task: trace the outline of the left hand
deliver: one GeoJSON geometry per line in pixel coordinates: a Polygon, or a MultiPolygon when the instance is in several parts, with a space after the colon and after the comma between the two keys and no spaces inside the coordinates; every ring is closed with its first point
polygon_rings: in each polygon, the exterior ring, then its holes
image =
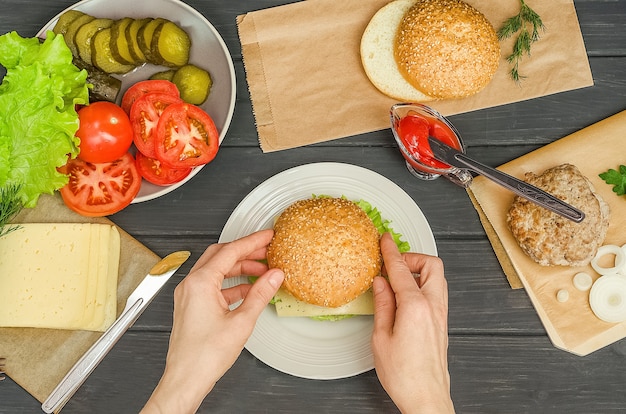
{"type": "Polygon", "coordinates": [[[174,292],[174,318],[164,375],[142,412],[195,412],[207,394],[236,360],[253,330],[258,317],[280,286],[285,275],[279,269],[270,269],[258,259],[266,258],[266,249],[273,235],[273,230],[263,230],[233,242],[209,246],[174,292]],[[240,275],[260,276],[254,284],[242,284],[222,290],[223,279],[240,275]],[[228,306],[243,299],[240,306],[231,311],[228,306]]]}

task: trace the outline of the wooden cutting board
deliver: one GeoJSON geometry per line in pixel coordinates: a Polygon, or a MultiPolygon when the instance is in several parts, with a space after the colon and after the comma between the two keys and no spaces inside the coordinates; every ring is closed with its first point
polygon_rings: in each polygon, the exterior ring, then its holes
{"type": "MultiPolygon", "coordinates": [[[[513,193],[482,177],[477,177],[468,191],[489,237],[495,252],[512,287],[524,287],[527,292],[553,343],[556,347],[578,355],[585,355],[626,337],[626,322],[616,324],[604,322],[596,317],[591,310],[588,300],[588,292],[581,292],[574,287],[572,280],[577,271],[585,271],[597,279],[597,275],[590,265],[582,267],[552,266],[540,266],[523,253],[506,225],[506,215],[514,197],[513,193]],[[559,289],[567,289],[570,295],[569,300],[562,304],[555,299],[559,289]]],[[[593,184],[597,192],[609,205],[611,213],[610,224],[604,244],[615,244],[620,246],[626,244],[626,196],[617,196],[612,190],[612,186],[605,183],[598,175],[609,169],[618,169],[619,165],[626,164],[626,151],[623,143],[626,136],[626,110],[499,167],[502,171],[522,179],[526,171],[532,171],[538,174],[553,166],[565,163],[575,164],[593,184]]]]}
{"type": "MultiPolygon", "coordinates": [[[[97,332],[26,328],[0,328],[0,356],[6,358],[6,372],[10,377],[38,400],[43,402],[80,357],[81,357],[102,334],[97,332]]],[[[159,259],[159,257],[131,236],[118,227],[121,238],[121,247],[120,270],[118,282],[118,294],[117,316],[122,312],[127,298],[159,259]]],[[[106,218],[87,218],[75,213],[65,206],[60,195],[41,195],[36,208],[23,210],[13,221],[13,223],[45,223],[62,222],[75,223],[92,222],[114,224],[106,218]]]]}

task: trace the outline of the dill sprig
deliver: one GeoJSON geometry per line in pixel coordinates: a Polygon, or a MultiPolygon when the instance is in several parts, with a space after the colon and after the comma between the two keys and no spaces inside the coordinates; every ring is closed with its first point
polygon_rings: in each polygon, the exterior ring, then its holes
{"type": "Polygon", "coordinates": [[[0,187],[0,237],[20,228],[20,225],[8,225],[9,221],[24,207],[19,196],[20,185],[12,184],[8,184],[3,187],[0,187]]]}
{"type": "Polygon", "coordinates": [[[540,36],[540,31],[545,31],[545,27],[539,15],[526,4],[524,0],[520,0],[520,10],[518,14],[507,19],[497,33],[499,40],[507,39],[519,31],[519,34],[513,46],[513,51],[506,59],[512,66],[510,73],[512,79],[517,82],[524,78],[519,72],[519,65],[520,61],[524,55],[530,56],[531,44],[538,40],[540,36]]]}

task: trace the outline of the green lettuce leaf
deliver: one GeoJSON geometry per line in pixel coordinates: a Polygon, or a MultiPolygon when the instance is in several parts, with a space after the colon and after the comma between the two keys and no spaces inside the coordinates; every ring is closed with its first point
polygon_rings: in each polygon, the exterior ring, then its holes
{"type": "Polygon", "coordinates": [[[410,246],[408,242],[402,240],[402,235],[394,231],[391,227],[391,221],[382,218],[381,214],[377,208],[372,206],[368,201],[360,200],[355,202],[361,209],[365,211],[377,228],[380,234],[384,234],[386,232],[390,233],[400,252],[402,253],[410,251],[410,246]]]}
{"type": "Polygon", "coordinates": [[[56,170],[67,162],[68,157],[75,158],[78,153],[78,139],[75,135],[79,125],[75,105],[88,103],[87,71],[80,70],[72,64],[73,57],[62,36],[49,32],[45,41],[41,42],[36,38],[22,38],[14,31],[0,36],[0,62],[7,70],[0,86],[0,187],[11,185],[20,185],[19,197],[25,207],[34,207],[40,194],[46,193],[50,194],[68,183],[68,177],[56,170]]]}

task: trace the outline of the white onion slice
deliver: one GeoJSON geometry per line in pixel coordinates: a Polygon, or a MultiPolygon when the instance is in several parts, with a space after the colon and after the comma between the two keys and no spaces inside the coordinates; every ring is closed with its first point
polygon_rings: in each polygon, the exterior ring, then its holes
{"type": "Polygon", "coordinates": [[[589,302],[592,310],[597,317],[605,322],[616,323],[621,322],[626,320],[626,277],[620,275],[615,273],[604,275],[597,279],[591,288],[589,298],[589,302]]]}
{"type": "Polygon", "coordinates": [[[566,302],[569,298],[569,292],[565,289],[560,289],[557,293],[556,297],[558,302],[562,303],[566,302]]]}
{"type": "Polygon", "coordinates": [[[576,288],[581,291],[586,291],[590,289],[593,283],[593,279],[592,279],[591,275],[585,272],[580,272],[575,275],[573,279],[573,283],[576,288]]]}
{"type": "Polygon", "coordinates": [[[626,264],[626,251],[617,245],[608,244],[602,246],[598,249],[596,254],[591,263],[592,268],[600,275],[604,275],[622,272],[626,264]],[[611,267],[603,267],[599,265],[600,258],[609,254],[615,255],[614,265],[611,267]]]}

